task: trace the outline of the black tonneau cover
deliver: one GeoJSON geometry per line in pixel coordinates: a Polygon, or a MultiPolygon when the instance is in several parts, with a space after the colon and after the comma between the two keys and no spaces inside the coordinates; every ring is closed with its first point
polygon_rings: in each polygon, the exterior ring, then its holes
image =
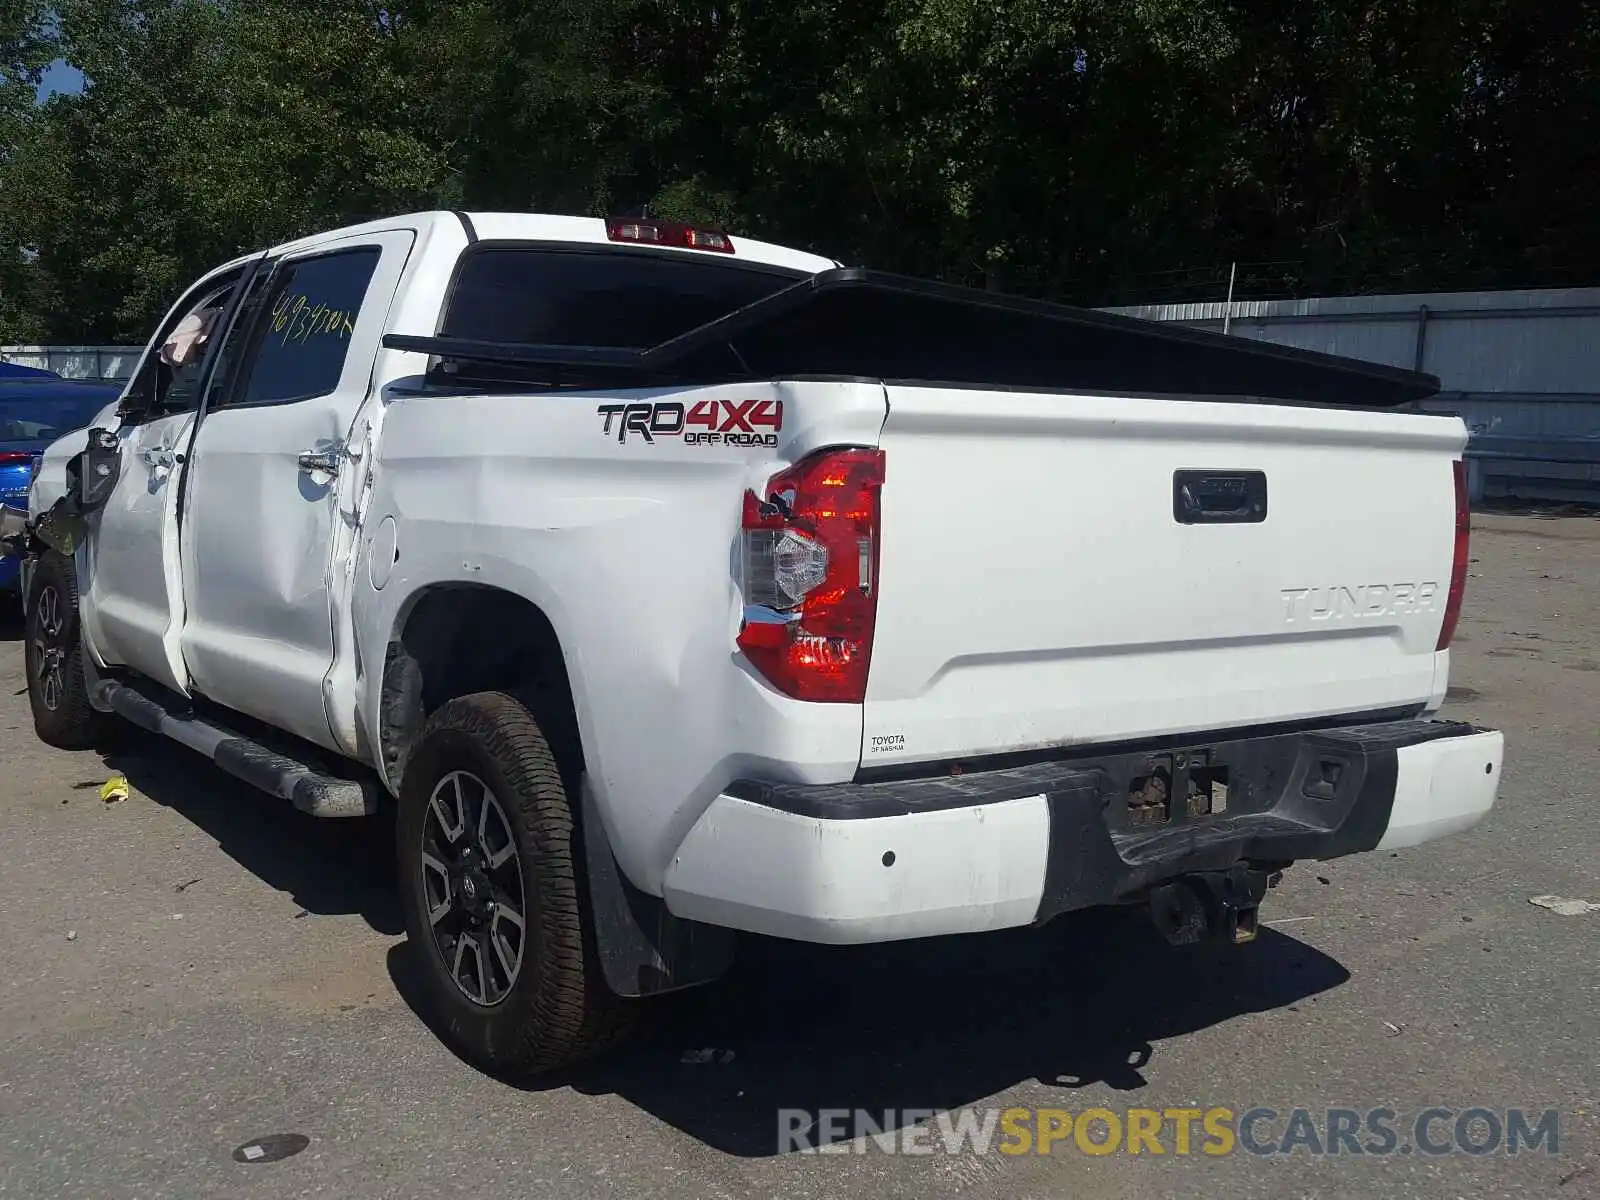
{"type": "Polygon", "coordinates": [[[668,341],[645,349],[529,345],[390,334],[383,341],[388,348],[426,353],[458,366],[463,377],[477,376],[471,364],[554,370],[563,384],[715,381],[835,376],[992,388],[1189,395],[1379,408],[1402,406],[1437,393],[1440,383],[1434,376],[1232,336],[850,267],[823,272],[668,341]]]}

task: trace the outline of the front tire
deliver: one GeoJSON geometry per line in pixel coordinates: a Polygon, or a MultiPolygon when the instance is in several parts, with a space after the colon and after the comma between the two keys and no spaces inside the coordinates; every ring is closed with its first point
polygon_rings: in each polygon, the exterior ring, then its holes
{"type": "Polygon", "coordinates": [[[631,1029],[635,1009],[608,989],[596,957],[590,909],[579,869],[581,850],[570,797],[549,742],[528,709],[511,694],[488,692],[450,700],[429,718],[404,770],[397,825],[397,857],[408,939],[429,1005],[442,1033],[464,1056],[497,1073],[525,1076],[550,1072],[597,1055],[622,1041],[631,1029]]]}
{"type": "Polygon", "coordinates": [[[54,551],[47,551],[38,559],[31,582],[24,632],[28,693],[36,734],[43,742],[61,749],[80,750],[94,747],[106,734],[108,719],[90,705],[79,627],[79,596],[74,562],[54,551]]]}

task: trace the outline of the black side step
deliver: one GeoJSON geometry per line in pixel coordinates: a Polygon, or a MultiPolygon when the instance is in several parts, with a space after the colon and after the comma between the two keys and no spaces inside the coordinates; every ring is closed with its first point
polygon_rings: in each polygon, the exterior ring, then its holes
{"type": "Polygon", "coordinates": [[[338,818],[371,815],[377,811],[376,786],[328,775],[278,749],[269,747],[192,712],[178,710],[126,684],[101,679],[97,698],[118,714],[141,728],[163,735],[205,755],[226,772],[270,794],[291,801],[295,808],[319,818],[338,818]]]}

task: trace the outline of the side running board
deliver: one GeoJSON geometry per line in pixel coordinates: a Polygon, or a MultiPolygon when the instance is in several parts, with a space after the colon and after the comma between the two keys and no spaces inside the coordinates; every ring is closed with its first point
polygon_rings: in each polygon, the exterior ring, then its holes
{"type": "Polygon", "coordinates": [[[185,709],[180,711],[124,683],[99,679],[96,700],[135,725],[167,737],[201,753],[226,772],[266,792],[291,802],[299,810],[319,818],[340,818],[373,815],[377,810],[376,782],[369,785],[327,774],[277,748],[272,748],[185,709]]]}

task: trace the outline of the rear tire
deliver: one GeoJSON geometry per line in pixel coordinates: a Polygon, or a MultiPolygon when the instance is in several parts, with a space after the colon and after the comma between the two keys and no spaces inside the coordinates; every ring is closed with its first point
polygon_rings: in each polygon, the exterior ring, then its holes
{"type": "Polygon", "coordinates": [[[523,703],[507,693],[485,692],[448,701],[429,718],[407,762],[399,798],[397,857],[408,939],[428,1005],[442,1036],[472,1061],[497,1073],[516,1076],[543,1074],[592,1058],[622,1042],[631,1031],[637,1009],[607,988],[596,953],[574,806],[548,739],[523,703]]]}
{"type": "Polygon", "coordinates": [[[108,732],[109,716],[91,707],[83,664],[83,649],[79,631],[79,596],[74,562],[54,551],[46,551],[37,561],[31,582],[24,628],[24,652],[30,705],[37,737],[49,745],[68,750],[88,749],[100,742],[108,732]]]}

